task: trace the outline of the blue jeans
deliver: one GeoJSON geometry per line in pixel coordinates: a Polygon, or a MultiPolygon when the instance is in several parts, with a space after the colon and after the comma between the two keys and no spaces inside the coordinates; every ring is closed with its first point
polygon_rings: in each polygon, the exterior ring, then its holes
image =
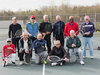
{"type": "Polygon", "coordinates": [[[93,37],[82,37],[83,42],[82,40],[83,44],[83,56],[86,56],[86,50],[87,44],[88,44],[90,56],[93,56],[93,37]]]}

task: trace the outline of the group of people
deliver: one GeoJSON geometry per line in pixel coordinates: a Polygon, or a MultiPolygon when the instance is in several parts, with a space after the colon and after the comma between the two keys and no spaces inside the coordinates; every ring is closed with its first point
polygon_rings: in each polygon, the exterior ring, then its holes
{"type": "MultiPolygon", "coordinates": [[[[79,54],[76,55],[78,55],[80,60],[80,64],[84,65],[83,58],[86,58],[86,47],[88,43],[91,58],[93,59],[93,34],[95,30],[95,26],[94,25],[90,20],[89,16],[85,16],[84,18],[85,22],[83,23],[82,24],[80,28],[76,22],[74,22],[74,17],[72,16],[69,17],[69,22],[65,24],[62,20],[61,22],[61,18],[58,14],[56,17],[57,22],[55,22],[52,28],[53,28],[51,32],[46,32],[45,34],[45,26],[49,23],[48,19],[48,15],[44,15],[43,18],[43,22],[39,24],[35,21],[35,17],[33,14],[30,18],[30,23],[29,21],[26,25],[26,32],[23,33],[20,37],[21,38],[14,38],[14,36],[17,30],[22,29],[21,25],[17,23],[17,18],[15,17],[12,18],[13,23],[9,26],[9,30],[8,33],[9,38],[7,40],[7,44],[3,47],[2,54],[3,65],[8,65],[8,61],[9,59],[8,57],[10,57],[13,59],[11,60],[13,65],[16,65],[15,61],[16,51],[17,48],[18,52],[18,57],[20,61],[20,65],[24,64],[24,57],[23,59],[24,54],[26,55],[30,54],[30,60],[32,57],[32,52],[34,47],[35,51],[35,60],[36,64],[39,64],[40,60],[37,49],[40,47],[44,48],[44,52],[43,52],[39,54],[42,55],[44,53],[43,58],[45,61],[50,59],[50,56],[54,55],[64,59],[64,61],[61,61],[64,65],[65,61],[68,61],[68,56],[71,56],[71,54],[74,48],[74,52],[79,54]],[[81,47],[81,42],[77,35],[79,34],[79,29],[82,30],[85,28],[84,35],[82,36],[82,40],[83,52],[80,47],[81,47]],[[7,47],[11,49],[12,49],[12,54],[6,57],[5,53],[4,51],[7,47]],[[51,34],[53,31],[53,40],[57,40],[54,42],[54,46],[51,50],[51,34]],[[64,39],[67,38],[66,43],[66,47],[68,47],[67,53],[64,47],[64,39]],[[33,34],[35,33],[38,32],[37,38],[35,38],[33,34]],[[45,44],[47,45],[47,49],[46,50],[45,44]],[[44,38],[43,40],[43,36],[45,36],[44,38]]],[[[59,65],[58,61],[57,64],[55,65],[59,65]]],[[[56,64],[54,63],[53,63],[54,65],[56,64]]]]}

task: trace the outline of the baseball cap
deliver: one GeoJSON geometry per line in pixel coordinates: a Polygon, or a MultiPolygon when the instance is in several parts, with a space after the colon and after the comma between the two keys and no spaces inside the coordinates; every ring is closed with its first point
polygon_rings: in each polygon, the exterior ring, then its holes
{"type": "Polygon", "coordinates": [[[89,16],[85,16],[84,18],[85,20],[88,19],[89,20],[90,19],[89,16]]]}
{"type": "Polygon", "coordinates": [[[9,42],[13,41],[9,38],[5,41],[9,42]]]}
{"type": "Polygon", "coordinates": [[[30,18],[34,18],[35,20],[35,16],[33,15],[32,14],[30,18]]]}
{"type": "Polygon", "coordinates": [[[18,18],[14,17],[11,19],[14,20],[18,18]]]}

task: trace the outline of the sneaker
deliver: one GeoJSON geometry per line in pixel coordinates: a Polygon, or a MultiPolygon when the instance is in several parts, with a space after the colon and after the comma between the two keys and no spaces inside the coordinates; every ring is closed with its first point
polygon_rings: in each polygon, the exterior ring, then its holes
{"type": "Polygon", "coordinates": [[[56,63],[51,63],[51,66],[56,66],[58,64],[56,63]]]}
{"type": "Polygon", "coordinates": [[[23,65],[24,63],[24,61],[22,61],[21,60],[20,65],[23,65]]]}
{"type": "Polygon", "coordinates": [[[89,58],[94,59],[94,57],[92,56],[89,58]]]}
{"type": "Polygon", "coordinates": [[[82,65],[86,64],[82,61],[80,61],[80,64],[82,65]]]}
{"type": "Polygon", "coordinates": [[[83,59],[87,58],[85,57],[87,56],[83,56],[83,59]]]}
{"type": "Polygon", "coordinates": [[[11,65],[16,66],[16,63],[14,62],[11,63],[13,64],[11,65]]]}
{"type": "Polygon", "coordinates": [[[61,66],[64,64],[60,63],[60,67],[61,66]]]}

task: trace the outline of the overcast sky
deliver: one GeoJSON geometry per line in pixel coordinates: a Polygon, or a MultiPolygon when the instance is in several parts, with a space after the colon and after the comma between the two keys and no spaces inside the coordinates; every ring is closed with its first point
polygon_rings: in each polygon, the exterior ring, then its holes
{"type": "Polygon", "coordinates": [[[32,9],[30,10],[38,9],[42,6],[46,6],[44,5],[49,6],[53,3],[52,2],[56,5],[58,6],[62,4],[63,3],[69,3],[71,5],[77,5],[75,6],[79,5],[83,5],[86,6],[86,5],[90,6],[95,4],[100,3],[100,0],[0,0],[0,10],[6,10],[4,9],[8,10],[17,11],[18,9],[27,10],[32,9]]]}

